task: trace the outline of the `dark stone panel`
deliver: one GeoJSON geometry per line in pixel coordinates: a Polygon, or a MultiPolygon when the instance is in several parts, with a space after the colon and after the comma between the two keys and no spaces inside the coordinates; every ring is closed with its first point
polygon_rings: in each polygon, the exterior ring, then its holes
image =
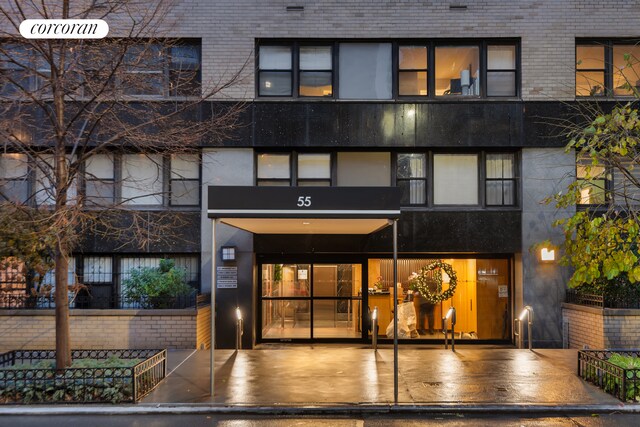
{"type": "MultiPolygon", "coordinates": [[[[561,120],[576,121],[583,103],[553,102],[491,101],[407,103],[385,102],[339,102],[255,101],[245,105],[239,116],[236,129],[223,141],[215,142],[225,146],[279,148],[303,148],[334,147],[367,149],[425,147],[560,147],[566,145],[566,139],[561,136],[563,128],[558,126],[561,120]]],[[[210,106],[203,117],[210,117],[216,109],[210,106]]],[[[208,146],[213,142],[204,141],[208,146]]]]}
{"type": "Polygon", "coordinates": [[[77,248],[77,252],[92,253],[132,252],[141,253],[179,253],[200,252],[200,212],[178,212],[166,211],[162,212],[148,211],[141,211],[131,212],[122,211],[110,214],[106,212],[100,214],[100,222],[95,227],[96,231],[87,233],[80,241],[77,248]]]}
{"type": "MultiPolygon", "coordinates": [[[[521,248],[521,211],[469,211],[465,212],[423,211],[403,212],[398,224],[398,252],[469,253],[502,254],[519,252],[521,248]]],[[[392,228],[388,227],[380,231],[367,236],[353,235],[255,235],[255,253],[280,253],[284,254],[307,253],[392,253],[392,228]]]]}

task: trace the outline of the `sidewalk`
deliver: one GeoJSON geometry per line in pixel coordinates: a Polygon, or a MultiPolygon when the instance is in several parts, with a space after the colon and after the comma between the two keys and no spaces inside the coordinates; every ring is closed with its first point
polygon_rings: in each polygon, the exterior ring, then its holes
{"type": "Polygon", "coordinates": [[[393,349],[386,345],[375,352],[369,347],[336,345],[282,346],[274,345],[252,350],[216,350],[216,391],[213,400],[209,395],[209,351],[173,350],[168,353],[168,377],[138,405],[66,406],[17,406],[0,408],[0,414],[131,414],[154,413],[227,413],[295,415],[339,415],[394,413],[513,413],[542,414],[640,413],[640,404],[625,404],[577,377],[577,352],[573,350],[523,350],[474,346],[456,346],[456,352],[428,346],[401,346],[399,352],[399,405],[393,405],[393,349]]]}

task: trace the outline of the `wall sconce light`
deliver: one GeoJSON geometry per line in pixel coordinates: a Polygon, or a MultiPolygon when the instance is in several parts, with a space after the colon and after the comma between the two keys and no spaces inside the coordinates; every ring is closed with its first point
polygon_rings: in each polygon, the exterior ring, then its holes
{"type": "Polygon", "coordinates": [[[222,261],[235,261],[236,259],[236,247],[234,246],[223,246],[221,249],[221,253],[222,261]]]}
{"type": "Polygon", "coordinates": [[[547,247],[543,247],[540,251],[540,258],[541,262],[547,263],[554,262],[555,260],[555,249],[552,249],[547,247]]]}

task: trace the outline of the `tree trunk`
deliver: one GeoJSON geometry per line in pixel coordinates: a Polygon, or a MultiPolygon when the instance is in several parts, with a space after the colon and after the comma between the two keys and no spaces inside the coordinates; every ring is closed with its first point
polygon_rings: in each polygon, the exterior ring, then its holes
{"type": "Polygon", "coordinates": [[[71,366],[72,361],[71,358],[69,317],[68,292],[67,274],[68,268],[68,259],[64,253],[57,252],[55,262],[55,297],[56,341],[56,369],[62,369],[71,366]]]}

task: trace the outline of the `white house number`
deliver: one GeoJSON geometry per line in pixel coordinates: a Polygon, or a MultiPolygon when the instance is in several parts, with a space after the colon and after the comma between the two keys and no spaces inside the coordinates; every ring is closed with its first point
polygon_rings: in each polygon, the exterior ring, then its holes
{"type": "Polygon", "coordinates": [[[297,200],[297,206],[300,207],[310,207],[311,205],[311,197],[309,196],[299,196],[297,200]]]}

